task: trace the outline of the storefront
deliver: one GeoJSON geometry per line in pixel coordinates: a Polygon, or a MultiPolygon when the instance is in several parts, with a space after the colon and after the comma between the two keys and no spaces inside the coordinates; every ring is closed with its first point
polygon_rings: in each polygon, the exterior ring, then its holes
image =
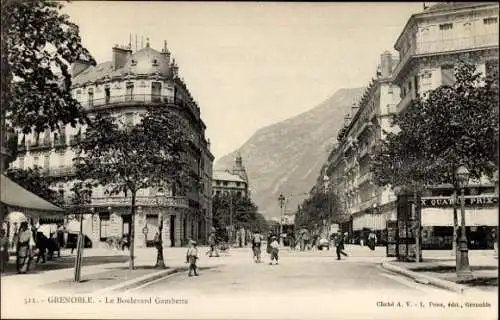
{"type": "MultiPolygon", "coordinates": [[[[492,249],[498,233],[498,195],[481,195],[479,196],[465,196],[465,214],[466,232],[468,241],[469,249],[492,249]]],[[[441,249],[452,250],[454,214],[454,202],[452,198],[448,197],[423,197],[422,202],[421,222],[422,228],[422,249],[441,249]]],[[[457,216],[458,226],[461,226],[461,211],[459,205],[457,209],[457,216]]]]}

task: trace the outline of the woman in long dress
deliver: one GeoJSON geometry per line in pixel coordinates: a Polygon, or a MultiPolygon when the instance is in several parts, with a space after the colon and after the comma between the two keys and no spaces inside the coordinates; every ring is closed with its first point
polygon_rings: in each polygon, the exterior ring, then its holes
{"type": "Polygon", "coordinates": [[[17,255],[17,269],[18,273],[25,273],[29,271],[29,267],[31,260],[31,252],[30,241],[32,238],[32,232],[28,228],[28,222],[22,222],[20,226],[17,243],[17,247],[16,251],[17,255]]]}

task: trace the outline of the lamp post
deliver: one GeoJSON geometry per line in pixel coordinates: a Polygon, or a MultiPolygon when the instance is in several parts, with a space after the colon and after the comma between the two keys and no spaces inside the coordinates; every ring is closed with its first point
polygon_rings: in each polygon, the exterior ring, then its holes
{"type": "Polygon", "coordinates": [[[280,214],[280,218],[279,227],[280,225],[279,231],[280,229],[279,234],[280,244],[283,245],[282,235],[283,231],[283,216],[284,212],[283,211],[285,200],[286,200],[283,194],[280,194],[278,198],[278,200],[280,204],[280,208],[281,212],[280,214]]]}
{"type": "MultiPolygon", "coordinates": [[[[84,245],[83,224],[83,213],[84,209],[81,205],[79,209],[80,210],[79,221],[80,225],[79,228],[79,232],[77,246],[77,253],[75,261],[74,282],[81,282],[81,271],[83,252],[84,245]]],[[[91,190],[84,186],[79,192],[79,196],[82,201],[82,206],[89,202],[89,198],[91,190]]]]}
{"type": "Polygon", "coordinates": [[[459,280],[467,280],[473,278],[473,275],[469,265],[468,252],[467,239],[466,235],[465,212],[465,201],[464,190],[467,186],[469,181],[470,173],[466,167],[462,165],[456,170],[455,175],[456,180],[461,192],[460,202],[461,206],[461,229],[459,243],[459,247],[460,257],[459,262],[456,267],[457,276],[459,280]]]}
{"type": "Polygon", "coordinates": [[[331,229],[331,200],[328,193],[329,189],[329,179],[328,175],[324,175],[323,180],[324,184],[324,188],[325,198],[327,202],[327,219],[326,234],[326,238],[329,238],[331,229]]]}

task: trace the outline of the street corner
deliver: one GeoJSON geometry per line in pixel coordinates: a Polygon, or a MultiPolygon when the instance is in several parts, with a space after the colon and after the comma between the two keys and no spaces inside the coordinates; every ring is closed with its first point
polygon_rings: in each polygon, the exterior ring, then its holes
{"type": "MultiPolygon", "coordinates": [[[[127,291],[173,274],[183,272],[188,270],[188,268],[184,266],[176,266],[174,267],[168,267],[163,269],[155,268],[142,268],[140,267],[133,270],[122,270],[122,274],[115,277],[119,280],[113,284],[107,283],[109,285],[99,288],[91,293],[101,295],[106,293],[127,291]],[[126,275],[129,275],[128,281],[126,275]]],[[[107,278],[104,273],[100,278],[107,278]]]]}

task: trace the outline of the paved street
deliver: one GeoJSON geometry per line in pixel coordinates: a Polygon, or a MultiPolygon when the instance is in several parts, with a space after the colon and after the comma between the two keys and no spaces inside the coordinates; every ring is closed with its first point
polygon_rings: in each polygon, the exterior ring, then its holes
{"type": "MultiPolygon", "coordinates": [[[[416,285],[407,281],[380,268],[381,258],[371,252],[367,248],[362,252],[366,256],[351,256],[340,261],[336,260],[333,251],[300,252],[282,251],[279,265],[268,265],[268,254],[263,255],[263,263],[257,264],[252,262],[249,248],[243,249],[232,249],[230,257],[216,258],[211,259],[225,259],[227,263],[218,267],[200,271],[200,277],[189,278],[186,273],[178,274],[138,289],[133,292],[154,293],[188,291],[197,293],[224,294],[230,292],[234,294],[244,294],[266,292],[266,294],[309,290],[325,292],[331,292],[343,290],[375,288],[385,290],[395,290],[399,292],[420,293],[430,291],[427,287],[416,285]]],[[[200,266],[203,267],[203,261],[210,258],[201,257],[200,266]]]]}

